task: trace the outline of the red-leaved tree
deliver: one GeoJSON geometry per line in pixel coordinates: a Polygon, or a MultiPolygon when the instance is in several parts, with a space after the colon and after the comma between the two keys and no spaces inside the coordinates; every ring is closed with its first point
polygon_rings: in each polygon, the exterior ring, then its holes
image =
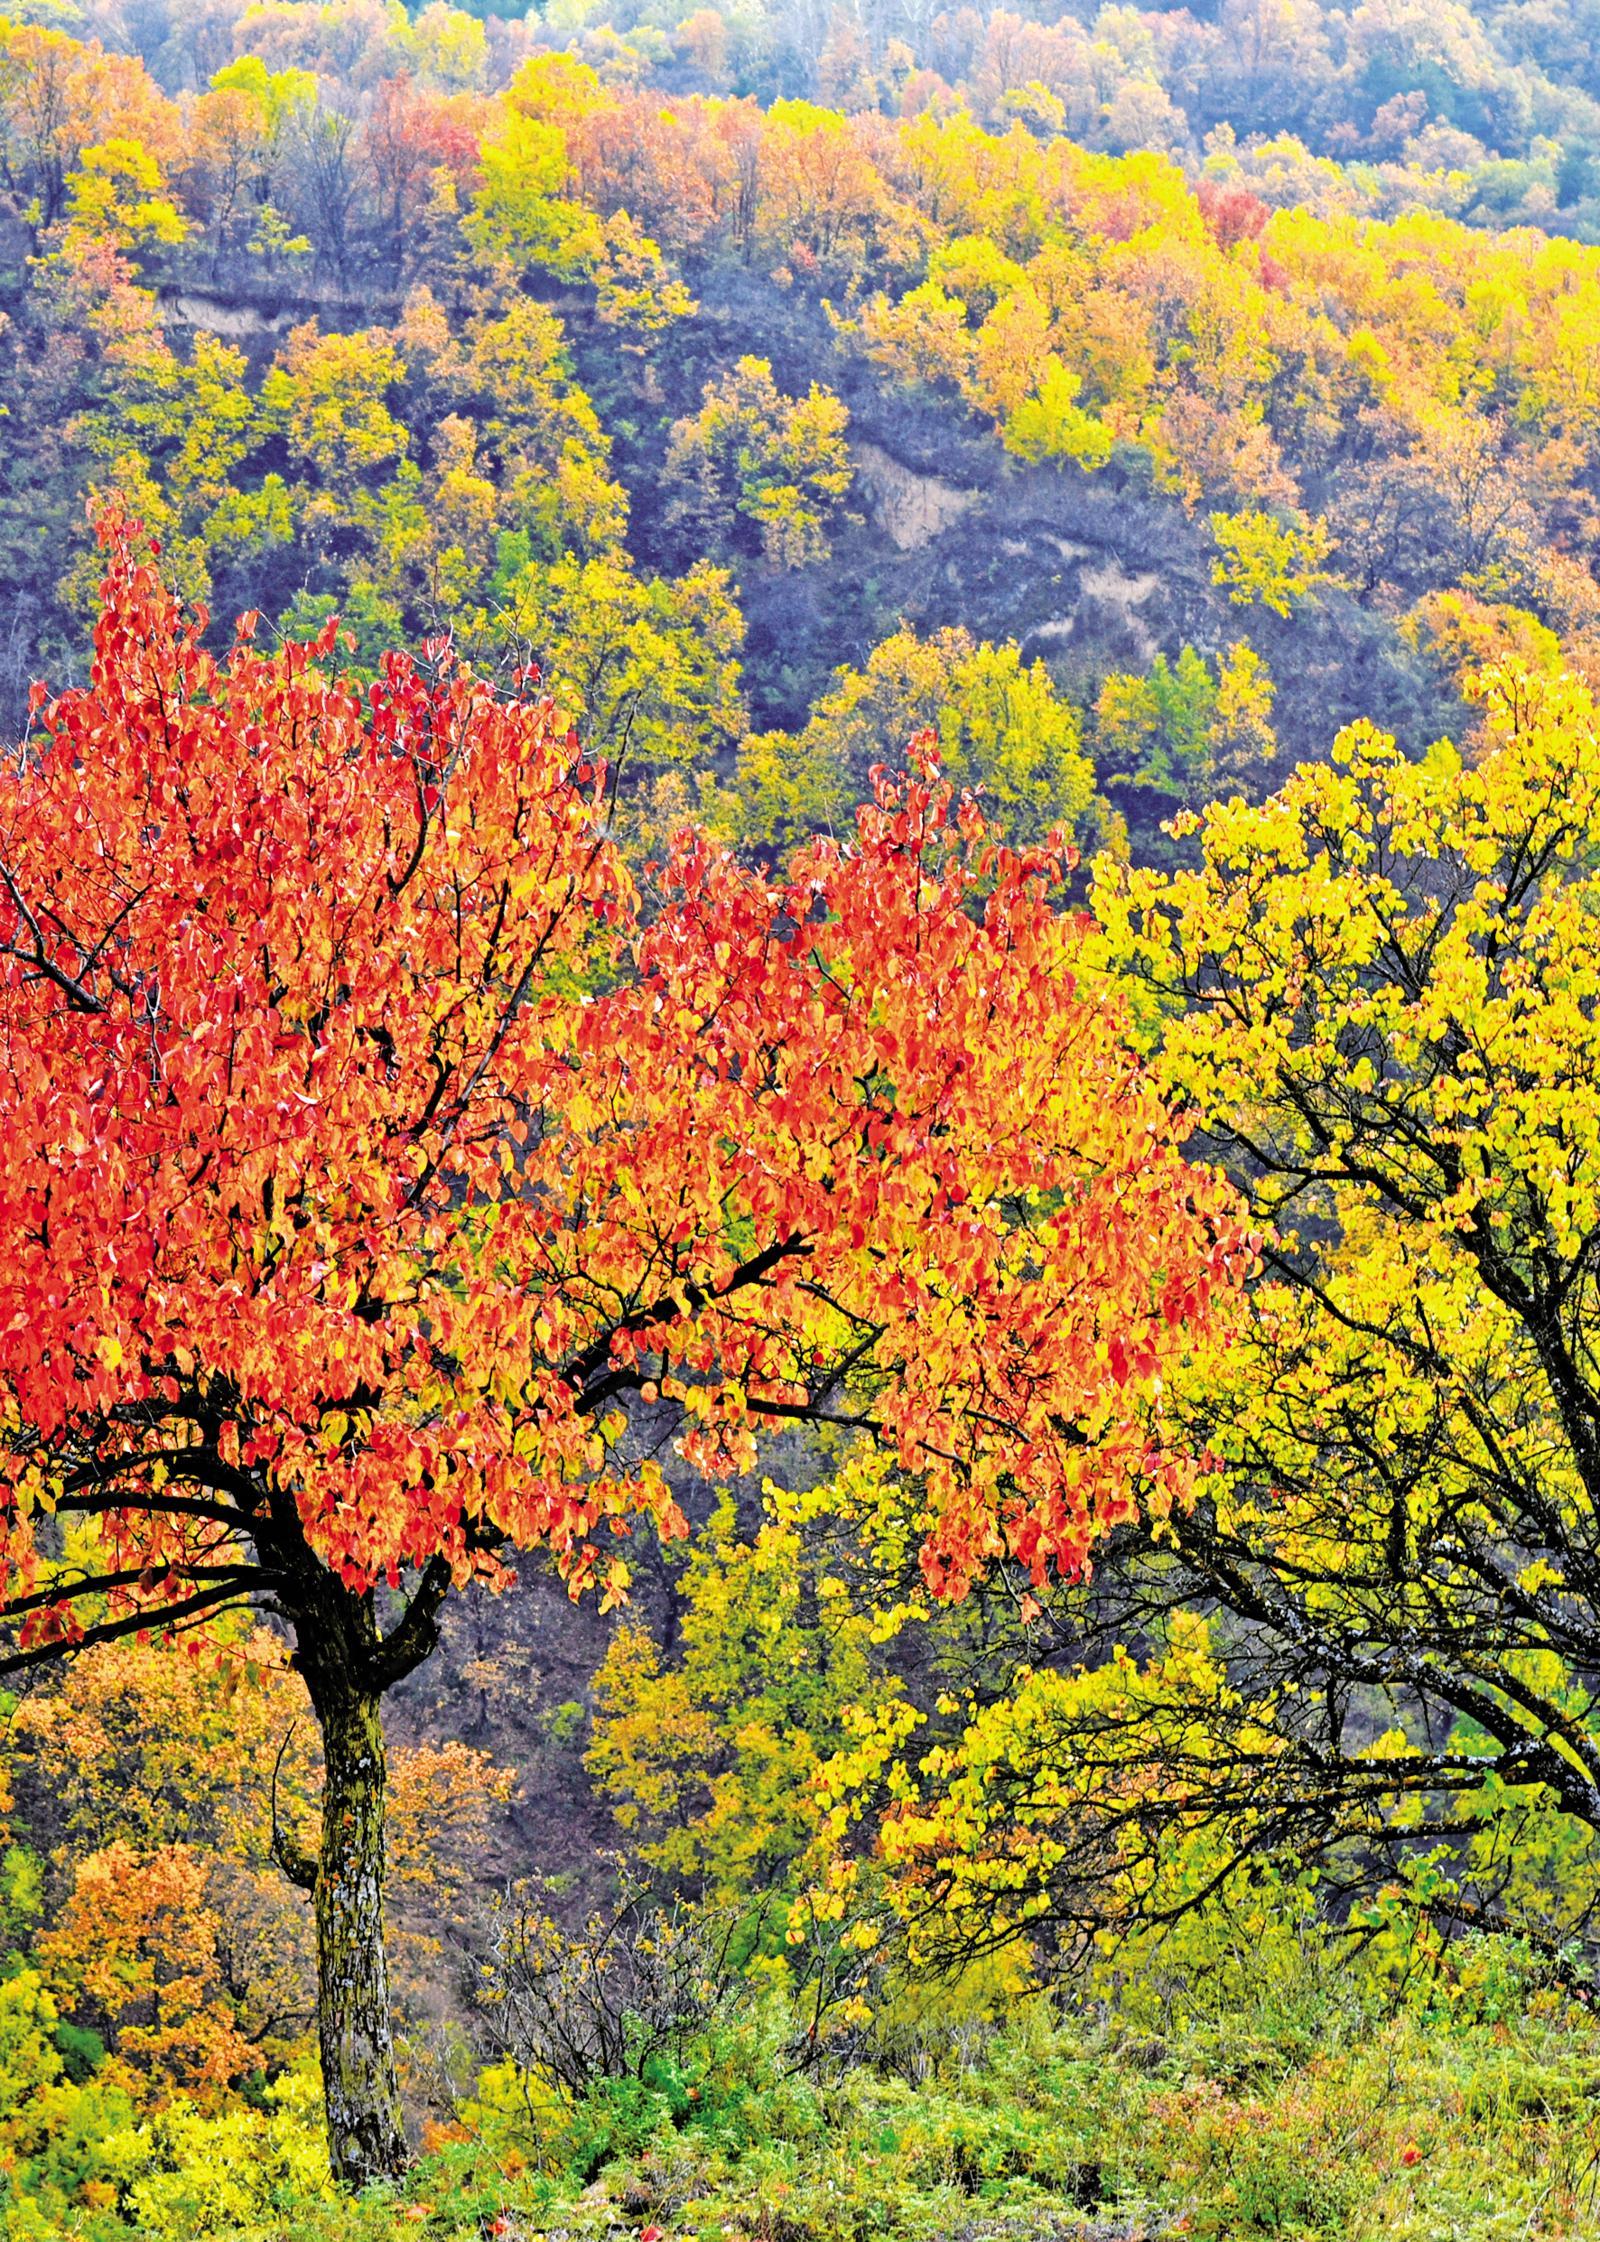
{"type": "Polygon", "coordinates": [[[0,792],[0,1374],[6,1453],[0,1531],[12,1667],[142,1629],[181,1631],[243,1604],[278,1615],[321,1726],[326,1768],[320,1858],[297,1865],[315,1895],[322,2057],[333,2168],[354,2183],[404,2163],[383,1939],[384,1692],[429,1654],[451,1589],[509,1580],[509,1552],[549,1547],[576,1588],[626,1583],[610,1534],[644,1511],[670,1534],[683,1522],[637,1428],[676,1417],[684,1456],[709,1473],[746,1468],[764,1425],[839,1421],[892,1448],[928,1514],[927,1574],[948,1595],[1002,1551],[1034,1568],[1078,1568],[1096,1531],[1140,1501],[1180,1498],[1188,1465],[1162,1443],[1157,1376],[1230,1299],[1249,1253],[1230,1199],[1177,1155],[1168,1118],[1121,1042],[1114,1006],[1074,977],[1079,925],[1061,910],[1053,857],[982,854],[978,820],[927,777],[884,785],[849,845],[820,841],[775,883],[691,834],[678,843],[648,916],[604,834],[599,782],[547,701],[502,698],[435,649],[424,667],[392,654],[370,688],[338,674],[332,628],[312,643],[212,658],[131,532],[115,524],[90,684],[35,706],[37,728],[0,792]],[[63,1520],[92,1521],[94,1564],[64,1562],[63,1520]]]}

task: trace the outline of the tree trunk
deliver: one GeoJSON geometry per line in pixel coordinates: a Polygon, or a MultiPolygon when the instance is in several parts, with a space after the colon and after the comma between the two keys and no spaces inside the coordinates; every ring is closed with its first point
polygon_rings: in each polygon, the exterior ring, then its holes
{"type": "Polygon", "coordinates": [[[396,2071],[384,1923],[386,1756],[380,1709],[383,1694],[429,1656],[439,1640],[438,1614],[452,1582],[451,1566],[440,1556],[429,1561],[387,1635],[380,1630],[373,1592],[352,1589],[331,1574],[305,1542],[291,1497],[281,1496],[263,1535],[296,1636],[295,1661],[320,1726],[325,1763],[320,1854],[315,1862],[299,1856],[274,1821],[273,1854],[295,1880],[313,1892],[318,1952],[318,2022],[331,2167],[336,2182],[350,2188],[401,2176],[409,2163],[396,2071]]]}
{"type": "Polygon", "coordinates": [[[386,1761],[378,1693],[322,1673],[313,1686],[325,1755],[322,1837],[315,1889],[319,1982],[318,2017],[331,2164],[336,2182],[353,2187],[402,2174],[408,2161],[396,2073],[383,1912],[386,1784],[386,1761]]]}

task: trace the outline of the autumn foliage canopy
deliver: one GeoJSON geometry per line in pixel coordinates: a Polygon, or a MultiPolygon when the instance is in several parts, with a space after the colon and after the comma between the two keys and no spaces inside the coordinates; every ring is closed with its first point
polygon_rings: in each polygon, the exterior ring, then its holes
{"type": "Polygon", "coordinates": [[[322,2069],[335,2173],[354,2183],[404,2166],[383,1939],[383,1694],[430,1654],[451,1586],[506,1578],[513,1549],[547,1546],[573,1584],[622,1594],[631,1514],[684,1530],[659,1454],[669,1440],[705,1475],[747,1471],[762,1424],[829,1421],[881,1445],[906,1475],[930,1585],[954,1597],[996,1556],[1071,1572],[1106,1522],[1179,1497],[1191,1462],[1162,1435],[1159,1376],[1231,1298],[1250,1255],[1231,1197],[1183,1163],[1165,1109],[1122,1044],[1115,1008],[1075,979],[1080,927],[1058,907],[1059,860],[994,851],[931,773],[881,783],[851,845],[817,841],[775,882],[686,829],[644,896],[606,838],[604,777],[549,699],[500,696],[438,644],[363,685],[336,672],[337,631],[263,655],[246,618],[225,661],[210,654],[126,524],[107,524],[110,570],[89,687],[40,701],[0,818],[0,1381],[5,1396],[4,1597],[15,1667],[119,1635],[193,1627],[241,1605],[279,1615],[321,1728],[325,1768],[319,1858],[274,1831],[274,1858],[316,1898],[322,2069]]]}
{"type": "Polygon", "coordinates": [[[676,1410],[691,1461],[724,1473],[747,1466],[760,1419],[839,1414],[874,1425],[928,1486],[928,1572],[956,1592],[997,1551],[1068,1568],[1142,1485],[1168,1500],[1185,1466],[1161,1447],[1152,1380],[1242,1266],[1246,1251],[1228,1200],[1180,1161],[1163,1111],[1119,1043],[1114,1011],[1074,983],[1075,923],[1054,907],[1049,856],[982,858],[953,835],[937,783],[884,784],[852,847],[820,841],[777,886],[686,835],[648,919],[600,824],[600,779],[548,702],[502,700],[438,651],[430,669],[393,656],[369,692],[334,673],[335,638],[213,660],[125,532],[116,533],[91,685],[40,707],[41,735],[8,789],[0,838],[1,1329],[12,1466],[5,1542],[10,1608],[29,1607],[28,1645],[74,1630],[72,1580],[37,1563],[38,1513],[94,1511],[108,1560],[98,1631],[158,1606],[178,1618],[261,1592],[293,1608],[296,1585],[247,1553],[256,1521],[355,1588],[443,1559],[459,1581],[510,1545],[551,1544],[574,1580],[623,1577],[593,1537],[638,1506],[675,1520],[663,1478],[629,1444],[627,1396],[676,1410]]]}

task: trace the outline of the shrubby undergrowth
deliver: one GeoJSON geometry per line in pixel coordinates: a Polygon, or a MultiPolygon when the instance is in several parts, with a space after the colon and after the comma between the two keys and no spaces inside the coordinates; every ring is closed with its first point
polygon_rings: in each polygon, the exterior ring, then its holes
{"type": "Polygon", "coordinates": [[[845,2060],[805,2060],[795,1999],[772,1977],[702,2004],[701,2022],[666,2045],[650,2020],[630,2020],[581,2093],[504,2060],[472,2075],[405,2186],[340,2200],[328,2186],[315,2075],[293,2069],[251,2106],[206,2116],[182,2098],[142,2119],[91,2074],[74,2086],[51,2057],[36,1990],[14,1977],[6,2004],[4,2242],[117,2242],[131,2232],[181,2242],[374,2242],[415,2234],[440,2242],[603,2242],[656,2229],[663,2242],[856,2242],[856,2238],[1094,2237],[1099,2242],[1262,2236],[1479,2242],[1592,2234],[1600,2203],[1600,2036],[1590,2015],[1503,1943],[1468,1939],[1426,1968],[1406,1968],[1399,1938],[1381,1933],[1364,1961],[1277,1892],[1257,1916],[1201,1918],[1132,1971],[1106,1956],[1092,1995],[1068,2010],[994,1966],[938,1992],[891,1994],[845,2060]]]}

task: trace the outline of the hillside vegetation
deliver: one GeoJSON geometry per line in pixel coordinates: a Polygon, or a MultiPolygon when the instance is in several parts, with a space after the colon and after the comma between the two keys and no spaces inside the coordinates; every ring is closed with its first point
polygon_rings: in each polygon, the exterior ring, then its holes
{"type": "MultiPolygon", "coordinates": [[[[70,675],[95,581],[82,523],[85,494],[120,492],[161,535],[179,584],[225,617],[248,607],[307,629],[336,605],[366,651],[441,628],[491,662],[532,650],[607,753],[626,735],[632,787],[668,783],[748,833],[814,823],[819,805],[774,799],[768,734],[814,723],[806,768],[833,761],[849,794],[917,699],[904,665],[947,676],[966,656],[951,629],[1050,664],[1106,799],[1144,831],[1224,777],[1258,783],[1358,713],[1428,733],[1462,721],[1452,690],[1462,663],[1551,629],[1581,663],[1593,636],[1593,252],[1532,230],[1490,237],[1425,206],[1376,220],[1359,203],[1278,207],[1251,163],[1216,150],[1187,176],[1169,153],[1114,154],[926,110],[911,118],[629,89],[564,56],[519,62],[498,94],[482,26],[436,12],[385,32],[336,10],[293,8],[246,21],[256,48],[174,99],[136,61],[23,25],[7,32],[7,655],[14,706],[38,670],[70,675]],[[874,652],[906,624],[935,649],[874,652]]],[[[1042,782],[997,706],[1022,677],[984,688],[961,749],[1039,829],[1085,803],[1042,782]]]]}
{"type": "Polygon", "coordinates": [[[541,14],[382,0],[26,0],[0,19],[0,709],[9,757],[0,833],[0,2240],[584,2242],[1577,2240],[1600,2229],[1600,358],[1600,19],[1577,1],[977,11],[551,0],[541,14]]]}

